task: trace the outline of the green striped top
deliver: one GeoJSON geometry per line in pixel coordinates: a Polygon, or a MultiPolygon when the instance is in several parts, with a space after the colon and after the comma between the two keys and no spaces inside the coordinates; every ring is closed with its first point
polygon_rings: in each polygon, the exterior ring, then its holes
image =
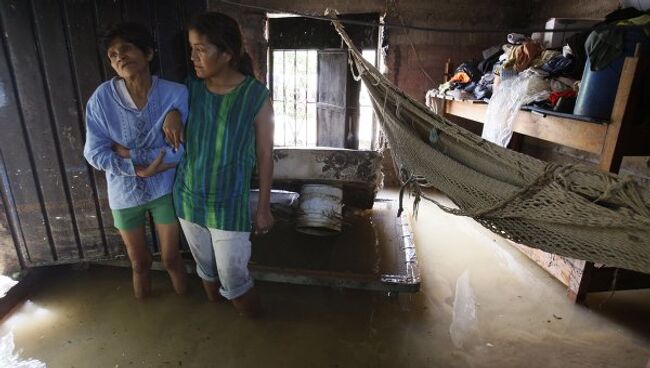
{"type": "Polygon", "coordinates": [[[228,94],[222,95],[214,94],[208,90],[204,80],[194,78],[188,79],[189,101],[190,112],[185,130],[185,153],[178,165],[173,193],[177,217],[206,227],[229,231],[251,232],[251,224],[249,202],[250,182],[256,159],[255,132],[254,119],[269,95],[268,89],[254,78],[247,76],[243,82],[228,94]]]}

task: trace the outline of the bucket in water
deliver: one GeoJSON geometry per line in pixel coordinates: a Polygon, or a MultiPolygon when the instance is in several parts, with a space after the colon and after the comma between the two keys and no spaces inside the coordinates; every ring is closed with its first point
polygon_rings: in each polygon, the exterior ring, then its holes
{"type": "Polygon", "coordinates": [[[340,234],[342,227],[342,201],[343,193],[342,189],[334,186],[319,184],[304,184],[301,190],[300,199],[300,214],[298,218],[296,230],[303,233],[320,236],[328,236],[340,234]]]}

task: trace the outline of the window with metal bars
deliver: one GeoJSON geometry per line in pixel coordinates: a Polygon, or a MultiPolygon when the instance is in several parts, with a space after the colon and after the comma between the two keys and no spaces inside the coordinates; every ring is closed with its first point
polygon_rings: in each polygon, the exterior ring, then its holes
{"type": "MultiPolygon", "coordinates": [[[[273,103],[275,115],[275,126],[274,145],[284,147],[312,147],[317,145],[317,115],[316,111],[317,101],[318,83],[317,50],[312,48],[305,50],[273,50],[272,55],[273,103]]],[[[377,135],[377,123],[367,90],[362,83],[359,104],[359,149],[373,150],[377,135]]],[[[362,50],[364,57],[374,65],[376,58],[376,50],[362,50]]]]}
{"type": "Polygon", "coordinates": [[[317,117],[316,113],[317,93],[317,50],[273,50],[272,56],[273,102],[275,117],[275,131],[274,142],[276,146],[299,147],[316,146],[317,132],[317,117]]]}

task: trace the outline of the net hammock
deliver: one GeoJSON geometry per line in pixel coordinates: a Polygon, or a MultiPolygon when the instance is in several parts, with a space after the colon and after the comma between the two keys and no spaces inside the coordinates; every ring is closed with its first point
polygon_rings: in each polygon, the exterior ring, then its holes
{"type": "Polygon", "coordinates": [[[361,79],[367,88],[376,114],[398,164],[426,181],[449,197],[458,208],[453,208],[434,201],[443,210],[451,214],[471,217],[488,229],[510,240],[559,255],[646,273],[650,273],[650,193],[629,177],[621,177],[583,165],[549,163],[493,144],[441,117],[397,88],[371,64],[364,59],[339,22],[333,19],[332,23],[349,49],[351,67],[356,79],[361,79]]]}

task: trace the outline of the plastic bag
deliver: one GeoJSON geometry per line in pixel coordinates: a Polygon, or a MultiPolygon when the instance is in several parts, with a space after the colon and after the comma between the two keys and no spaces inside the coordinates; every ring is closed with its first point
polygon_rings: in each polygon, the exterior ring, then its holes
{"type": "Polygon", "coordinates": [[[452,322],[449,329],[452,342],[459,349],[465,346],[474,344],[478,336],[478,321],[476,307],[476,298],[470,284],[469,272],[465,271],[458,279],[456,283],[456,288],[452,316],[452,322]]]}
{"type": "Polygon", "coordinates": [[[495,85],[492,96],[488,105],[486,119],[481,137],[503,147],[507,146],[512,136],[514,119],[523,105],[536,101],[542,101],[547,99],[550,93],[550,87],[549,82],[544,79],[544,74],[529,68],[515,77],[501,80],[498,86],[495,85]]]}

